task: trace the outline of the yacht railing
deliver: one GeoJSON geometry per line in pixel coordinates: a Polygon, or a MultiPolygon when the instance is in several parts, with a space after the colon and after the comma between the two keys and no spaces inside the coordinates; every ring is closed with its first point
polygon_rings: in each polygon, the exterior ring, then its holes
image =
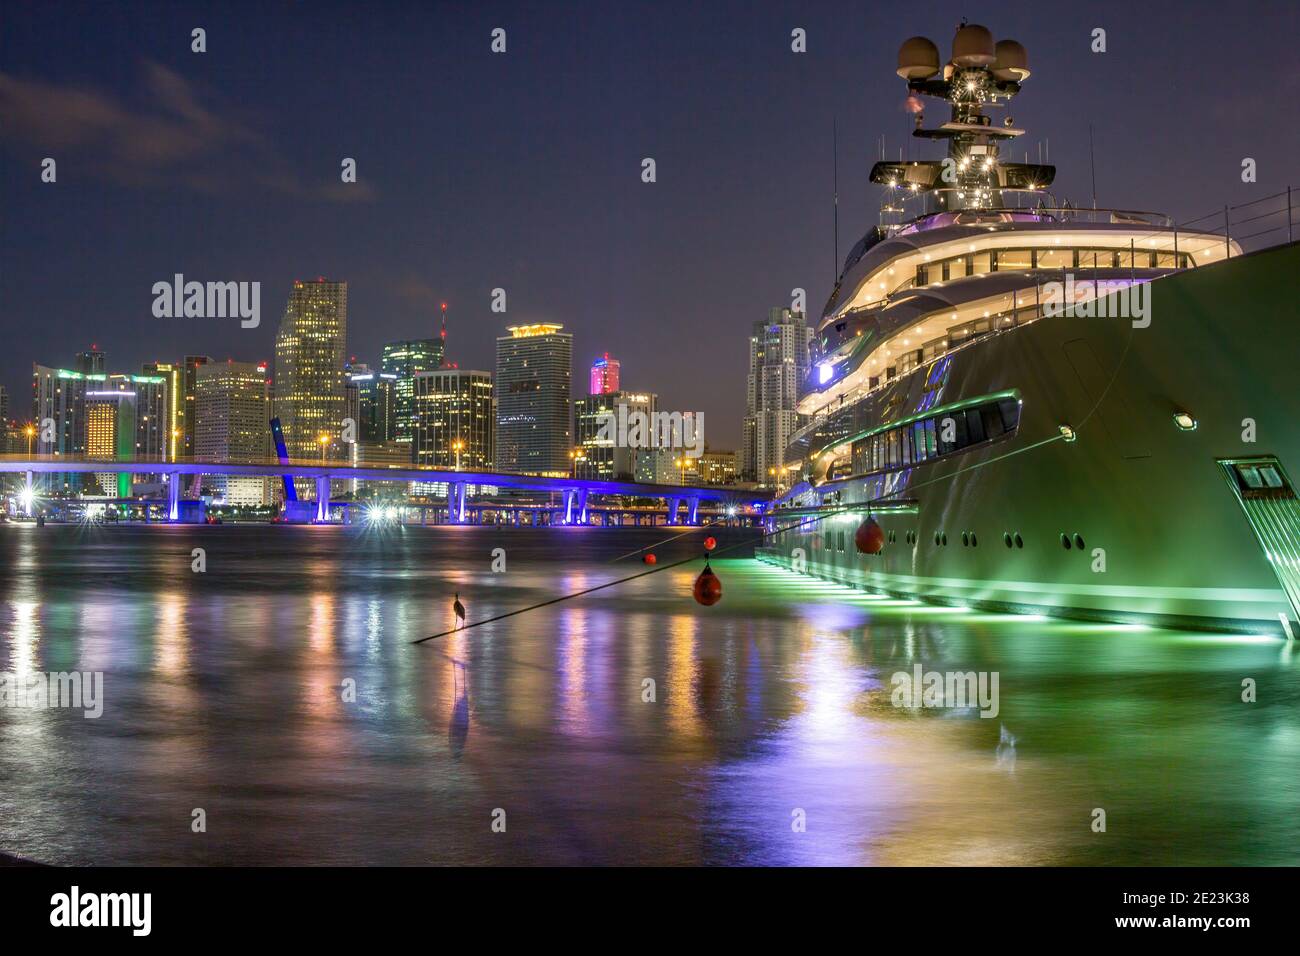
{"type": "MultiPolygon", "coordinates": [[[[1238,205],[1226,205],[1215,211],[1190,220],[1176,221],[1162,214],[1112,209],[1079,209],[1071,207],[1059,207],[1043,210],[1050,212],[1066,211],[1073,215],[1081,214],[1143,216],[1155,217],[1165,223],[1151,232],[1130,238],[1131,250],[1145,240],[1161,237],[1172,240],[1171,244],[1158,250],[1179,252],[1180,234],[1221,235],[1224,239],[1224,258],[1231,258],[1234,241],[1245,252],[1293,242],[1300,223],[1300,191],[1288,186],[1285,190],[1238,205]],[[1250,241],[1270,237],[1260,243],[1250,241]],[[1248,215],[1240,215],[1243,210],[1250,210],[1248,215]]],[[[900,293],[918,287],[914,273],[879,299],[845,313],[841,318],[847,320],[864,311],[879,309],[900,293]]],[[[824,416],[828,408],[841,402],[836,399],[814,413],[814,421],[824,416]]],[[[1193,261],[1193,269],[1201,265],[1193,261]]]]}

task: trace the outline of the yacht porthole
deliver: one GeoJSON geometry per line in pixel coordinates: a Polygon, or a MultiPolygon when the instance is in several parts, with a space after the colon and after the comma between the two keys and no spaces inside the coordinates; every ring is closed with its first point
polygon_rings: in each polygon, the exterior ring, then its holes
{"type": "Polygon", "coordinates": [[[1080,534],[1075,533],[1073,538],[1075,547],[1080,550],[1085,550],[1085,544],[1084,540],[1080,534]]]}
{"type": "Polygon", "coordinates": [[[1011,549],[1013,546],[1013,541],[1012,537],[1010,533],[1004,533],[1003,539],[1005,544],[1006,548],[1011,549]]]}
{"type": "Polygon", "coordinates": [[[941,542],[943,546],[947,546],[947,538],[946,533],[941,533],[941,542]]]}
{"type": "Polygon", "coordinates": [[[1069,537],[1063,532],[1060,537],[1063,548],[1067,550],[1071,549],[1071,542],[1069,537]]]}
{"type": "Polygon", "coordinates": [[[1014,537],[1015,544],[1018,549],[1023,549],[1024,545],[1023,539],[1019,533],[1016,533],[1014,537]]]}
{"type": "Polygon", "coordinates": [[[978,540],[976,534],[971,531],[970,538],[971,547],[978,547],[978,540]]]}
{"type": "Polygon", "coordinates": [[[968,533],[964,532],[962,534],[962,544],[964,547],[969,545],[969,537],[968,533]]]}

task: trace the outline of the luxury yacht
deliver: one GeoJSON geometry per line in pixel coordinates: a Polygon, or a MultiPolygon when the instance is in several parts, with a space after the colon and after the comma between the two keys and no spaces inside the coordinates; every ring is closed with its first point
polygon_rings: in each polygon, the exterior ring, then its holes
{"type": "MultiPolygon", "coordinates": [[[[925,97],[945,101],[951,116],[933,129],[917,111],[915,137],[947,143],[943,159],[876,162],[869,178],[885,191],[881,221],[852,249],[814,332],[812,373],[800,396],[801,425],[784,456],[789,484],[770,513],[771,536],[759,557],[808,573],[893,594],[955,605],[1116,621],[1291,635],[1300,611],[1300,512],[1289,467],[1300,469],[1300,394],[1295,385],[1300,328],[1295,285],[1300,253],[1291,241],[1290,191],[1278,246],[1245,253],[1227,211],[1196,226],[1155,214],[1057,204],[1050,164],[1009,161],[1020,130],[1006,110],[1030,75],[1025,48],[978,25],[962,25],[946,62],[928,38],[910,38],[900,49],[898,70],[918,108],[925,97]]],[[[1239,212],[1238,221],[1260,223],[1266,214],[1263,206],[1239,212]]]]}

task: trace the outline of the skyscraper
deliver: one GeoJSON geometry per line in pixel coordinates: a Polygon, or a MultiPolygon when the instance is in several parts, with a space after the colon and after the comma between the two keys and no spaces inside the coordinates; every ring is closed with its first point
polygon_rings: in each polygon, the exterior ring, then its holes
{"type": "MultiPolygon", "coordinates": [[[[636,472],[636,443],[629,443],[627,423],[632,415],[645,414],[647,422],[653,422],[657,401],[655,393],[613,392],[591,395],[575,400],[575,426],[576,444],[582,458],[575,462],[576,477],[609,480],[633,480],[636,472]]],[[[642,446],[648,443],[653,424],[648,424],[636,430],[642,446]]]]}
{"type": "MultiPolygon", "coordinates": [[[[196,370],[196,459],[206,461],[235,462],[256,462],[270,457],[270,385],[265,364],[229,361],[205,364],[196,370]]],[[[262,477],[215,475],[206,482],[227,504],[260,505],[270,503],[270,480],[262,477]]]]}
{"type": "Polygon", "coordinates": [[[413,383],[413,441],[414,459],[417,464],[445,468],[485,471],[493,469],[494,441],[493,382],[491,373],[456,368],[416,373],[413,383]]]}
{"type": "Polygon", "coordinates": [[[181,432],[181,441],[178,451],[179,457],[191,458],[195,455],[196,395],[197,371],[199,367],[212,361],[208,356],[196,355],[188,355],[184,357],[182,375],[183,395],[178,405],[179,428],[181,432]]]}
{"type": "Polygon", "coordinates": [[[131,418],[128,436],[120,442],[119,457],[160,462],[166,460],[169,442],[166,427],[168,397],[166,377],[151,375],[111,374],[106,378],[107,390],[119,393],[119,406],[129,406],[131,418]]]}
{"type": "Polygon", "coordinates": [[[606,351],[602,357],[595,360],[590,368],[589,389],[589,395],[596,395],[613,393],[619,391],[620,383],[620,362],[616,359],[612,359],[606,351]]]}
{"type": "Polygon", "coordinates": [[[75,370],[85,375],[105,374],[106,370],[106,358],[105,353],[99,351],[97,345],[92,345],[90,349],[77,353],[75,357],[75,370]]]}
{"type": "Polygon", "coordinates": [[[511,473],[568,475],[572,464],[573,424],[570,398],[571,394],[572,334],[560,332],[561,324],[540,323],[509,328],[510,335],[496,338],[496,370],[497,422],[495,459],[497,471],[511,473]]]}
{"type": "MultiPolygon", "coordinates": [[[[167,437],[165,429],[166,379],[156,376],[114,374],[100,378],[96,376],[88,377],[84,396],[85,437],[84,446],[86,456],[113,460],[165,460],[167,453],[167,437]]],[[[108,495],[123,498],[131,496],[133,480],[144,481],[152,477],[140,474],[103,472],[97,474],[100,489],[108,495]]]]}
{"type": "MultiPolygon", "coordinates": [[[[33,398],[32,415],[37,431],[33,448],[37,455],[80,456],[86,453],[86,393],[88,386],[103,389],[107,376],[102,373],[92,374],[89,378],[81,372],[33,364],[33,398]]],[[[80,489],[83,479],[76,473],[49,474],[44,480],[47,494],[74,492],[80,489]]]]}
{"type": "Polygon", "coordinates": [[[183,447],[183,375],[182,368],[174,363],[158,362],[151,362],[143,364],[142,375],[163,378],[166,384],[166,406],[164,410],[165,420],[161,426],[166,442],[166,460],[175,460],[183,447]]]}
{"type": "Polygon", "coordinates": [[[395,398],[393,439],[409,445],[412,441],[412,428],[414,376],[420,372],[435,370],[443,365],[445,354],[445,339],[439,338],[397,341],[385,344],[382,349],[380,366],[382,372],[394,377],[395,398]]]}
{"type": "Polygon", "coordinates": [[[707,485],[733,485],[738,479],[738,457],[735,451],[712,451],[707,449],[693,465],[701,483],[707,485]]]}
{"type": "Polygon", "coordinates": [[[365,371],[350,373],[347,380],[348,412],[347,416],[356,422],[356,438],[369,443],[394,441],[396,437],[397,417],[397,391],[398,377],[394,374],[365,371]]]}
{"type": "Polygon", "coordinates": [[[782,467],[785,448],[802,420],[796,410],[799,388],[809,372],[811,331],[803,314],[782,308],[772,308],[767,322],[753,323],[749,346],[749,371],[747,379],[747,414],[744,424],[743,470],[746,478],[765,486],[776,484],[774,470],[782,467]]]}
{"type": "Polygon", "coordinates": [[[347,413],[344,380],[345,344],[347,328],[347,282],[320,279],[294,282],[276,340],[273,408],[281,423],[289,456],[296,459],[318,459],[334,450],[347,413]],[[322,450],[321,436],[330,438],[322,450]]]}

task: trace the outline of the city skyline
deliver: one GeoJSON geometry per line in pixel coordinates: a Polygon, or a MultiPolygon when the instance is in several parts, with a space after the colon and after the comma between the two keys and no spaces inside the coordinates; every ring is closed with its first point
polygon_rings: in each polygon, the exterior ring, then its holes
{"type": "MultiPolygon", "coordinates": [[[[321,273],[349,281],[354,330],[347,346],[437,335],[438,304],[447,301],[458,358],[465,367],[490,368],[495,338],[507,324],[558,322],[574,333],[579,352],[644,357],[637,377],[655,388],[666,407],[706,409],[722,446],[740,447],[746,355],[740,340],[756,317],[805,288],[810,317],[818,315],[833,282],[832,125],[839,137],[839,258],[876,220],[875,188],[865,180],[883,128],[888,154],[919,153],[901,93],[875,67],[894,60],[899,32],[947,35],[969,8],[940,1],[914,20],[883,30],[868,11],[833,3],[798,12],[724,3],[703,12],[685,5],[548,12],[508,5],[462,12],[447,21],[382,6],[361,20],[320,5],[309,48],[279,42],[301,26],[291,10],[249,9],[235,36],[201,8],[179,3],[144,14],[128,8],[85,8],[74,18],[23,18],[0,35],[0,104],[6,111],[3,256],[10,266],[0,278],[7,328],[25,328],[30,354],[0,354],[0,380],[13,396],[25,392],[31,361],[51,361],[59,342],[111,344],[124,370],[165,355],[265,360],[274,352],[273,290],[321,273]],[[152,318],[150,287],[178,272],[202,280],[258,280],[267,294],[261,326],[243,330],[237,320],[152,318]],[[190,52],[190,30],[210,19],[207,53],[190,52]],[[324,62],[337,64],[342,82],[325,87],[313,81],[324,62]],[[77,118],[72,94],[84,89],[96,123],[77,118]],[[501,25],[509,35],[506,54],[490,53],[490,31],[501,25]],[[41,159],[59,160],[57,184],[40,184],[41,159]],[[161,156],[137,147],[141,131],[167,143],[161,156]],[[789,51],[794,26],[807,30],[807,53],[789,51]],[[340,182],[340,162],[357,161],[357,183],[340,182]],[[645,157],[657,160],[657,182],[640,181],[645,157]],[[498,287],[508,294],[505,314],[491,311],[498,287]]],[[[1180,21],[1118,3],[1064,10],[1048,23],[1035,3],[999,4],[999,26],[1034,50],[1036,95],[1016,111],[1034,135],[1021,149],[1049,148],[1062,192],[1078,205],[1091,204],[1090,126],[1096,146],[1096,191],[1100,206],[1158,209],[1186,219],[1279,190],[1299,143],[1294,125],[1273,125],[1271,100],[1239,92],[1263,87],[1294,98],[1285,29],[1255,32],[1247,48],[1234,11],[1200,2],[1180,21]],[[1218,134],[1195,150],[1183,148],[1183,116],[1212,117],[1218,134]],[[1214,63],[1215,83],[1167,83],[1190,63],[1214,63]],[[1086,38],[1097,25],[1109,26],[1109,53],[1092,54],[1086,38]],[[1257,159],[1259,183],[1240,182],[1241,156],[1257,159]],[[1144,131],[1142,150],[1124,147],[1137,129],[1144,131]],[[1154,48],[1139,41],[1152,34],[1170,37],[1154,48]]]]}

